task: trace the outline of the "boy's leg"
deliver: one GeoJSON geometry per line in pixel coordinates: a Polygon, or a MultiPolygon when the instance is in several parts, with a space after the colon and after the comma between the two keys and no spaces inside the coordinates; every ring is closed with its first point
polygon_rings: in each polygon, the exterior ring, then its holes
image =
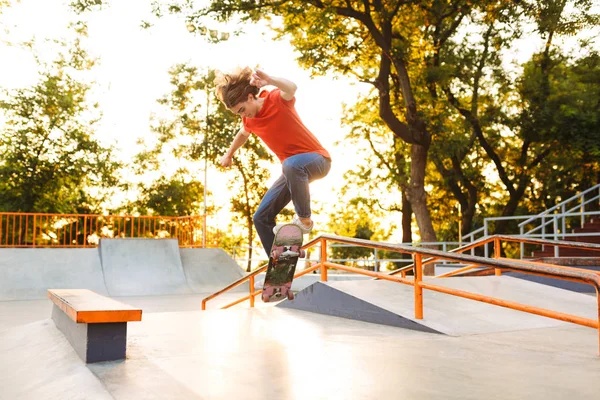
{"type": "Polygon", "coordinates": [[[272,232],[275,225],[275,219],[279,212],[290,202],[291,197],[285,176],[283,175],[278,178],[270,189],[266,193],[253,217],[254,224],[264,249],[268,256],[271,250],[275,234],[272,232]]]}
{"type": "MultiPolygon", "coordinates": [[[[317,153],[303,153],[287,158],[283,163],[283,174],[286,178],[287,184],[296,213],[301,220],[310,219],[311,215],[309,183],[317,179],[321,179],[327,175],[331,167],[331,161],[317,153]]],[[[309,224],[311,226],[312,220],[309,224]]]]}

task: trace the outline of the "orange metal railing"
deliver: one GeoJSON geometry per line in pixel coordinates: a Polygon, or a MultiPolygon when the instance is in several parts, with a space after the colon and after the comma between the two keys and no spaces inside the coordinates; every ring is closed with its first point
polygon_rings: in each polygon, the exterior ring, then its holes
{"type": "MultiPolygon", "coordinates": [[[[295,278],[319,269],[321,274],[321,281],[327,281],[328,269],[337,269],[414,286],[414,314],[416,319],[423,319],[423,289],[439,292],[551,318],[597,329],[599,350],[600,355],[600,274],[575,268],[567,268],[549,264],[524,262],[500,258],[500,251],[502,240],[520,240],[513,237],[503,236],[493,236],[482,241],[478,244],[493,242],[495,246],[495,258],[487,258],[455,252],[445,252],[437,250],[396,244],[391,244],[331,235],[321,235],[303,246],[304,250],[320,244],[320,262],[296,274],[295,278]],[[501,299],[442,286],[423,281],[424,264],[433,260],[445,260],[463,263],[476,267],[493,268],[498,276],[505,270],[515,271],[552,278],[569,280],[595,286],[597,302],[597,319],[591,319],[501,299]],[[406,277],[406,271],[400,276],[365,270],[333,263],[327,261],[327,241],[410,254],[414,257],[413,277],[406,277]]],[[[254,277],[267,270],[266,265],[202,300],[202,310],[206,310],[206,302],[235,287],[249,281],[249,295],[223,307],[227,308],[247,300],[254,306],[254,297],[263,291],[254,289],[254,277]]],[[[593,250],[600,250],[600,245],[587,244],[583,246],[593,250]]],[[[535,238],[536,243],[551,242],[535,238]]],[[[545,244],[560,245],[561,243],[544,243],[545,244]]]]}
{"type": "MultiPolygon", "coordinates": [[[[570,241],[561,241],[540,239],[524,237],[504,235],[493,235],[495,236],[485,237],[461,247],[451,250],[450,253],[462,253],[493,244],[494,258],[501,259],[501,249],[502,243],[515,243],[530,244],[553,247],[572,248],[582,250],[597,251],[600,258],[600,247],[598,244],[570,241]]],[[[438,276],[439,277],[447,277],[459,275],[477,268],[481,268],[481,265],[469,265],[438,276]]],[[[407,271],[413,269],[414,265],[413,263],[392,272],[392,274],[402,273],[404,277],[407,271]]],[[[544,265],[567,269],[574,269],[569,267],[539,262],[536,262],[537,265],[544,265]]],[[[439,260],[436,257],[424,259],[424,265],[430,264],[439,260]]],[[[521,260],[521,262],[532,264],[532,261],[521,260]]],[[[495,274],[499,275],[500,271],[496,269],[495,274]]],[[[600,274],[600,271],[589,271],[595,273],[600,274]]],[[[578,268],[573,268],[579,270],[578,268]]]]}
{"type": "Polygon", "coordinates": [[[180,247],[203,247],[203,237],[206,230],[206,215],[178,217],[118,215],[70,214],[18,213],[8,213],[2,212],[0,216],[0,247],[17,247],[24,248],[47,247],[74,247],[78,248],[97,247],[100,238],[173,238],[178,239],[180,247]]]}

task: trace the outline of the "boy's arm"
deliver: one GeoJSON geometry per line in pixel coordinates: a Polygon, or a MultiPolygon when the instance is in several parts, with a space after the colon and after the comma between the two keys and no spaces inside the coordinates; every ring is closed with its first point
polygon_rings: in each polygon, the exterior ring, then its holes
{"type": "Polygon", "coordinates": [[[262,71],[256,70],[251,79],[250,84],[256,86],[260,88],[266,85],[271,85],[275,86],[280,89],[280,94],[283,99],[287,101],[291,100],[294,96],[297,89],[297,85],[291,81],[284,78],[274,77],[270,76],[262,71]]]}
{"type": "Polygon", "coordinates": [[[233,156],[238,149],[243,146],[248,139],[249,133],[245,131],[243,127],[239,129],[237,134],[226,153],[221,159],[220,163],[222,167],[227,167],[231,166],[233,156]]]}

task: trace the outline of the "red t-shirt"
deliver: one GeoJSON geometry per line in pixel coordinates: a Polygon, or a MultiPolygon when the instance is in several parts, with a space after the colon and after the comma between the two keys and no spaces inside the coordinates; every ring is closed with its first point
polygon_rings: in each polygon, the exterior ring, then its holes
{"type": "Polygon", "coordinates": [[[295,97],[288,101],[281,97],[279,88],[271,91],[262,91],[259,95],[264,101],[261,110],[254,118],[243,117],[244,130],[256,134],[275,154],[282,162],[287,158],[296,154],[315,152],[320,154],[327,158],[331,159],[328,152],[302,122],[295,109],[295,97]]]}

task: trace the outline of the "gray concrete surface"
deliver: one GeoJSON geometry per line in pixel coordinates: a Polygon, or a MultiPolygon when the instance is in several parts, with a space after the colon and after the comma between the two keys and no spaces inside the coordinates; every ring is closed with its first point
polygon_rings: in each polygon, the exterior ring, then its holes
{"type": "MultiPolygon", "coordinates": [[[[49,261],[32,249],[21,259],[7,264],[2,256],[11,248],[0,250],[0,297],[41,296],[38,300],[0,301],[0,400],[129,399],[286,399],[375,399],[379,400],[420,399],[597,399],[600,392],[600,361],[597,330],[521,313],[429,291],[424,293],[425,317],[442,327],[454,329],[455,336],[428,333],[280,307],[256,301],[257,308],[250,309],[247,302],[228,310],[217,309],[240,297],[243,293],[227,293],[208,303],[209,311],[200,311],[201,302],[209,293],[123,296],[114,298],[143,309],[143,321],[128,323],[127,360],[86,365],[50,319],[52,302],[44,297],[47,283],[68,283],[79,255],[49,261]],[[16,268],[33,264],[42,268],[31,277],[16,268]],[[49,265],[56,265],[51,271],[43,271],[49,265]]],[[[595,318],[595,298],[507,277],[437,279],[436,283],[544,307],[595,318]]],[[[218,252],[197,253],[184,249],[180,253],[182,277],[190,291],[222,286],[218,278],[225,275],[223,286],[242,273],[218,252]]],[[[388,310],[397,307],[413,311],[412,287],[386,282],[367,280],[330,282],[326,286],[388,310]],[[410,298],[404,298],[400,288],[407,288],[410,298]]],[[[138,262],[134,274],[143,273],[142,256],[126,262],[138,262]]],[[[98,281],[84,274],[82,282],[97,285],[98,281]]],[[[156,249],[146,248],[146,258],[156,249]]]]}
{"type": "MultiPolygon", "coordinates": [[[[202,249],[196,248],[181,248],[180,253],[181,259],[185,274],[186,279],[191,289],[196,293],[215,292],[246,275],[239,266],[223,249],[215,248],[202,249]]],[[[248,292],[248,285],[244,284],[232,290],[235,291],[244,291],[248,292]]]]}
{"type": "MultiPolygon", "coordinates": [[[[360,295],[350,295],[348,291],[336,289],[335,284],[317,282],[296,294],[294,300],[282,302],[276,306],[286,308],[313,312],[328,315],[353,319],[368,322],[433,333],[443,333],[429,327],[427,323],[406,317],[397,311],[397,307],[387,307],[381,303],[390,305],[385,301],[379,301],[377,306],[371,298],[360,295]]],[[[368,281],[357,284],[352,283],[350,287],[361,288],[377,287],[376,292],[379,299],[390,294],[386,290],[382,290],[381,282],[368,281]]],[[[398,288],[390,287],[391,292],[395,292],[398,288]]],[[[398,299],[390,296],[390,302],[398,299]]],[[[365,292],[372,295],[373,293],[365,292]]]]}
{"type": "MultiPolygon", "coordinates": [[[[296,294],[296,300],[280,303],[280,307],[289,308],[397,326],[412,327],[416,329],[430,328],[435,331],[455,336],[526,329],[561,326],[566,323],[556,320],[428,290],[423,291],[424,315],[422,320],[414,319],[414,287],[386,281],[369,280],[367,281],[346,281],[319,283],[296,294]]],[[[434,284],[553,310],[590,318],[597,319],[597,303],[594,297],[523,280],[504,276],[487,276],[483,277],[427,278],[425,280],[434,284]]]]}
{"type": "MultiPolygon", "coordinates": [[[[135,239],[102,239],[100,249],[22,249],[0,248],[0,301],[27,300],[46,299],[46,289],[54,288],[67,289],[75,288],[91,290],[103,295],[118,296],[143,296],[197,294],[209,294],[228,285],[244,275],[242,269],[221,249],[179,249],[175,240],[135,239]]],[[[248,285],[242,285],[233,292],[248,292],[248,285]]]]}
{"type": "Polygon", "coordinates": [[[110,296],[165,295],[170,294],[188,294],[193,292],[187,283],[179,251],[178,241],[174,239],[104,239],[100,239],[98,249],[104,274],[104,280],[110,296]]]}
{"type": "Polygon", "coordinates": [[[597,331],[574,325],[457,337],[426,333],[275,307],[264,307],[257,309],[237,308],[225,310],[187,312],[145,313],[143,322],[129,323],[128,358],[124,361],[85,365],[49,319],[42,320],[0,332],[0,399],[212,399],[216,400],[311,399],[391,399],[541,399],[546,400],[597,399],[600,391],[600,362],[597,331]]]}
{"type": "Polygon", "coordinates": [[[53,249],[49,248],[37,249],[2,248],[0,252],[0,301],[41,299],[45,297],[47,288],[82,288],[89,289],[101,294],[108,294],[103,279],[100,260],[96,249],[53,249]]]}

